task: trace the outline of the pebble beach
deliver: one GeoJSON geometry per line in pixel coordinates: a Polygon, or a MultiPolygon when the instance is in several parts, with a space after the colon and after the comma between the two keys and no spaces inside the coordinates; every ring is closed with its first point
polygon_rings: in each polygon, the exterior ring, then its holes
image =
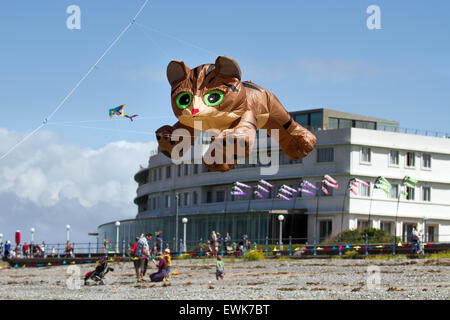
{"type": "Polygon", "coordinates": [[[85,273],[94,269],[96,264],[33,268],[13,268],[0,270],[0,300],[28,299],[37,300],[49,299],[102,300],[182,299],[203,300],[207,299],[224,300],[242,299],[247,300],[279,300],[298,300],[357,299],[370,300],[397,299],[401,300],[420,299],[430,300],[441,299],[448,300],[450,295],[450,259],[369,260],[321,259],[267,259],[260,261],[245,261],[241,259],[225,258],[225,278],[217,281],[215,277],[215,259],[202,259],[173,260],[172,271],[178,270],[180,275],[172,275],[169,281],[158,283],[151,283],[148,277],[149,273],[155,272],[155,267],[149,268],[145,282],[137,283],[132,262],[116,262],[108,264],[115,270],[105,276],[105,286],[92,282],[85,286],[82,280],[85,273]]]}

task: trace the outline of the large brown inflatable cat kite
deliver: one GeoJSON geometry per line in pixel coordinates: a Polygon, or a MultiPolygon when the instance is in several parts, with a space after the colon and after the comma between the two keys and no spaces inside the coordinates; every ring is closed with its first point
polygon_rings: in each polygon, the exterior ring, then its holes
{"type": "MultiPolygon", "coordinates": [[[[160,151],[171,158],[172,150],[181,141],[171,141],[171,134],[176,129],[182,128],[188,130],[191,136],[191,142],[194,142],[194,121],[201,121],[203,130],[207,130],[212,128],[220,130],[220,135],[216,137],[216,142],[223,141],[223,150],[226,149],[226,143],[230,139],[244,139],[246,158],[249,154],[254,144],[257,129],[266,129],[269,136],[274,128],[279,130],[279,144],[283,151],[294,161],[305,156],[313,150],[316,138],[312,133],[294,121],[278,100],[274,94],[249,81],[241,81],[241,70],[236,61],[226,56],[219,56],[213,64],[204,64],[191,70],[181,61],[171,61],[167,68],[167,78],[172,88],[171,93],[172,109],[179,121],[173,126],[165,125],[156,131],[160,151]]],[[[236,154],[231,162],[208,164],[204,162],[205,166],[212,171],[229,171],[237,162],[236,154]]]]}

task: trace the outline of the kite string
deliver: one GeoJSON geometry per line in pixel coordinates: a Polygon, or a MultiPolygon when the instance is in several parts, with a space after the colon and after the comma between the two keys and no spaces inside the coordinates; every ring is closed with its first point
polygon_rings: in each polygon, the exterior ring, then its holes
{"type": "Polygon", "coordinates": [[[180,39],[174,36],[161,31],[151,27],[144,25],[140,23],[136,23],[136,25],[140,27],[149,31],[155,32],[163,35],[167,37],[197,49],[209,54],[210,56],[210,54],[218,56],[218,54],[207,49],[203,48],[199,46],[189,42],[185,40],[180,39]]]}
{"type": "Polygon", "coordinates": [[[27,140],[32,136],[44,126],[44,124],[42,124],[39,126],[33,131],[27,135],[21,140],[12,147],[4,154],[0,157],[0,161],[13,151],[19,146],[27,140]]]}
{"type": "Polygon", "coordinates": [[[147,4],[149,0],[145,0],[144,4],[140,8],[134,17],[109,46],[97,60],[88,71],[69,92],[60,103],[44,120],[42,124],[37,127],[37,128],[27,135],[20,141],[12,147],[4,154],[0,158],[1,161],[3,159],[20,145],[26,141],[43,127],[65,103],[78,88],[82,83],[103,59],[120,39],[123,35],[135,22],[137,18],[140,14],[147,4]]]}
{"type": "MultiPolygon", "coordinates": [[[[121,132],[137,133],[142,134],[154,135],[157,133],[155,132],[141,131],[131,130],[127,130],[115,129],[100,127],[79,125],[66,123],[49,123],[49,125],[57,125],[69,127],[83,128],[90,129],[94,129],[106,131],[121,132]]],[[[189,135],[177,134],[172,134],[173,136],[178,137],[185,137],[190,138],[193,136],[189,135]]],[[[242,133],[240,134],[235,134],[235,136],[240,137],[246,137],[249,135],[242,133]]],[[[203,135],[204,133],[206,138],[208,136],[208,132],[203,132],[203,135]]]]}
{"type": "Polygon", "coordinates": [[[120,33],[110,45],[97,60],[91,67],[88,71],[78,82],[75,86],[69,93],[61,102],[49,116],[45,119],[44,123],[51,119],[55,113],[59,110],[75,91],[81,84],[89,75],[103,59],[120,39],[127,30],[134,24],[136,19],[147,4],[149,0],[146,0],[132,20],[128,24],[120,33]]]}
{"type": "MultiPolygon", "coordinates": [[[[87,123],[106,122],[110,122],[114,120],[109,119],[105,120],[105,119],[102,120],[86,120],[74,121],[54,122],[49,122],[46,124],[53,125],[59,125],[70,124],[87,123]]],[[[168,119],[172,117],[168,116],[153,116],[151,117],[137,117],[133,119],[133,121],[137,121],[149,119],[168,119]]],[[[119,121],[123,121],[127,122],[129,121],[125,119],[119,121]]]]}

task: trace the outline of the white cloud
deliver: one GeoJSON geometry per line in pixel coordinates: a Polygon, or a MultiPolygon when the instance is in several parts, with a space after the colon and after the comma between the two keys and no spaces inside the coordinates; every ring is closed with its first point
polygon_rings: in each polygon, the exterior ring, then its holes
{"type": "MultiPolygon", "coordinates": [[[[90,207],[103,202],[115,205],[119,205],[131,202],[135,195],[136,185],[132,175],[137,172],[139,164],[147,163],[150,150],[156,147],[156,142],[142,143],[132,143],[124,141],[112,142],[101,148],[95,150],[62,143],[53,132],[43,131],[19,147],[9,156],[2,160],[0,175],[0,192],[12,192],[20,198],[26,199],[42,206],[52,206],[65,199],[77,199],[83,207],[90,207]]],[[[3,130],[0,133],[0,150],[2,154],[11,145],[19,139],[16,133],[3,130]]]]}
{"type": "MultiPolygon", "coordinates": [[[[88,232],[96,231],[98,225],[119,219],[132,218],[137,214],[137,208],[133,201],[136,196],[137,184],[134,180],[134,175],[139,169],[139,165],[146,165],[151,151],[157,146],[156,142],[134,143],[123,141],[112,142],[98,149],[85,148],[61,142],[56,134],[50,131],[40,131],[10,154],[0,162],[0,231],[8,240],[12,240],[16,229],[22,230],[25,239],[29,239],[29,228],[35,227],[37,240],[49,242],[62,242],[65,238],[65,225],[70,224],[74,241],[94,241],[92,237],[87,236],[88,232]]],[[[0,155],[5,152],[23,137],[23,135],[0,128],[0,155]]]]}

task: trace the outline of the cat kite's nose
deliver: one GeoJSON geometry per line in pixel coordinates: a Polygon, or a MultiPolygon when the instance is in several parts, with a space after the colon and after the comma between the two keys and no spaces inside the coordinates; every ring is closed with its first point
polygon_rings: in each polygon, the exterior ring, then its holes
{"type": "Polygon", "coordinates": [[[193,115],[197,114],[199,111],[199,109],[193,109],[192,112],[193,115]]]}

